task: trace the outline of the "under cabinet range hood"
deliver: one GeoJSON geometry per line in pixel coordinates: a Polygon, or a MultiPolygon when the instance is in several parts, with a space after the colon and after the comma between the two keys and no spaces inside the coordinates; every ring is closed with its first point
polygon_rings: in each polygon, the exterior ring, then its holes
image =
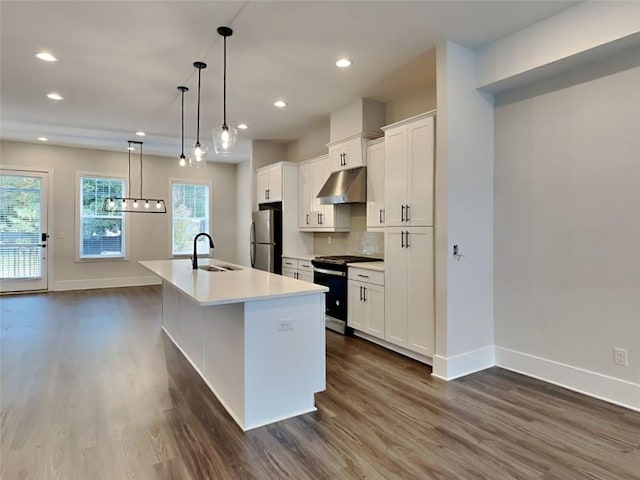
{"type": "Polygon", "coordinates": [[[320,204],[328,205],[333,204],[362,203],[366,203],[366,167],[361,166],[351,169],[337,171],[332,173],[316,197],[320,204]]]}

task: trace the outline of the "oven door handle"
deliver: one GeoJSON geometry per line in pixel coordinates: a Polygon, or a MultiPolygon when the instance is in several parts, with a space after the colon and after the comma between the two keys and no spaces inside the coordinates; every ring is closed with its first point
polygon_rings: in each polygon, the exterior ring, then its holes
{"type": "Polygon", "coordinates": [[[344,277],[347,275],[346,272],[342,272],[333,270],[314,268],[314,272],[330,275],[344,277]]]}

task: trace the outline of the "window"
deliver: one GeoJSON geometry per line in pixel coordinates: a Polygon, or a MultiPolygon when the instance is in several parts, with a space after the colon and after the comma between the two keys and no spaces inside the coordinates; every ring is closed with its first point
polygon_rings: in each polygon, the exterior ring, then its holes
{"type": "Polygon", "coordinates": [[[79,235],[79,259],[102,258],[125,258],[125,227],[124,214],[120,212],[106,212],[103,208],[104,199],[110,197],[123,197],[125,192],[125,183],[123,179],[97,176],[80,176],[79,221],[78,229],[79,235]]]}
{"type": "MultiPolygon", "coordinates": [[[[209,193],[210,188],[208,184],[191,183],[172,181],[172,255],[188,255],[193,253],[193,238],[200,232],[209,232],[209,212],[210,208],[209,193]]],[[[198,253],[205,254],[209,252],[209,247],[205,237],[199,239],[198,248],[198,253]]]]}

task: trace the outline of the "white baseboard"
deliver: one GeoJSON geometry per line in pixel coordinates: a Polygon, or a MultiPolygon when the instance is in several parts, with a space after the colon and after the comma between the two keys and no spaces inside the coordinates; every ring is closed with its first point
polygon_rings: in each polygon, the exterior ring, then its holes
{"type": "Polygon", "coordinates": [[[355,330],[354,335],[356,336],[377,344],[388,349],[418,361],[427,365],[432,366],[432,360],[430,357],[420,354],[378,338],[370,335],[366,333],[355,330]]]}
{"type": "Polygon", "coordinates": [[[54,282],[52,290],[57,291],[82,290],[91,289],[111,288],[137,286],[156,285],[161,284],[161,279],[154,275],[149,276],[129,277],[94,279],[78,280],[58,281],[54,282]]]}
{"type": "Polygon", "coordinates": [[[619,379],[591,371],[505,348],[496,346],[495,351],[496,365],[502,368],[526,375],[535,378],[590,396],[640,412],[640,384],[619,379]]]}
{"type": "Polygon", "coordinates": [[[491,367],[495,365],[494,345],[490,345],[476,350],[448,357],[444,357],[439,355],[434,355],[433,376],[448,381],[456,379],[491,367]]]}

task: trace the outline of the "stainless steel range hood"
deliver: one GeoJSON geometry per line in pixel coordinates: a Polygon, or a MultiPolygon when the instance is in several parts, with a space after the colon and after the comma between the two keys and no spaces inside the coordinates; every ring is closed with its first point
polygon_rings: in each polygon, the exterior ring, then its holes
{"type": "Polygon", "coordinates": [[[356,168],[334,172],[330,176],[316,197],[320,204],[366,203],[366,167],[356,167],[356,168]]]}

